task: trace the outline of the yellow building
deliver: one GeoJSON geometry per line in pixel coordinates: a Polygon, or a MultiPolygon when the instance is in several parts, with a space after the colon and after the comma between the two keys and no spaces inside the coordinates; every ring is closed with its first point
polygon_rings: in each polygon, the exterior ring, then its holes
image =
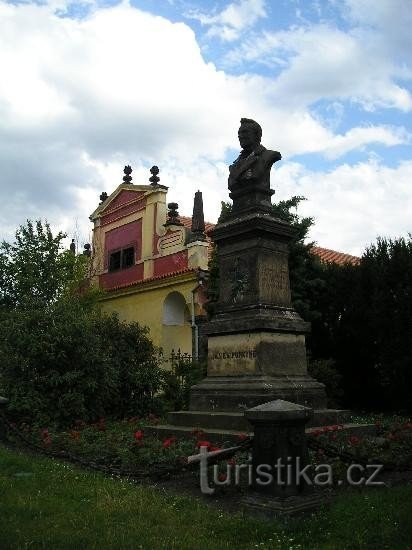
{"type": "Polygon", "coordinates": [[[200,193],[196,193],[197,211],[189,228],[180,221],[175,202],[166,205],[167,187],[159,184],[158,169],[153,167],[149,185],[134,185],[131,181],[131,167],[125,167],[124,183],[120,184],[110,196],[102,193],[100,204],[90,217],[93,224],[93,248],[92,277],[99,287],[106,291],[102,299],[103,309],[108,312],[117,312],[122,321],[136,321],[150,329],[150,336],[154,344],[163,348],[164,357],[169,358],[172,349],[197,356],[197,317],[205,314],[202,305],[205,301],[203,286],[206,271],[208,267],[208,244],[206,240],[200,193]]]}

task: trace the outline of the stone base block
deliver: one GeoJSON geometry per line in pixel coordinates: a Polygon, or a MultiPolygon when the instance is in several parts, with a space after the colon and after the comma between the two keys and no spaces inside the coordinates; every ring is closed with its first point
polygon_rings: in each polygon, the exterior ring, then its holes
{"type": "Polygon", "coordinates": [[[209,376],[199,383],[191,388],[190,403],[190,410],[201,411],[241,412],[246,409],[274,400],[279,399],[318,409],[326,409],[326,397],[324,385],[307,375],[300,376],[209,376]]]}
{"type": "Polygon", "coordinates": [[[208,343],[208,367],[207,372],[208,376],[231,376],[254,375],[282,376],[289,375],[295,376],[307,374],[307,366],[305,342],[305,338],[303,334],[260,331],[237,334],[226,334],[209,336],[208,343]]]}
{"type": "Polygon", "coordinates": [[[253,515],[267,519],[295,516],[301,515],[314,512],[323,506],[329,504],[329,500],[325,495],[321,495],[313,492],[307,495],[295,496],[282,499],[263,495],[259,493],[252,493],[243,498],[242,501],[245,511],[253,515]]]}

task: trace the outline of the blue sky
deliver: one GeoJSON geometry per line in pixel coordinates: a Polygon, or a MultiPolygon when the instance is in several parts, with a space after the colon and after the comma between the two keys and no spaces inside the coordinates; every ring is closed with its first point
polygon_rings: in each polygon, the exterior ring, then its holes
{"type": "Polygon", "coordinates": [[[221,200],[227,199],[227,166],[238,154],[237,130],[241,116],[255,119],[263,126],[263,145],[281,152],[283,159],[272,169],[272,187],[276,190],[275,201],[302,194],[307,200],[300,208],[300,214],[314,216],[316,223],[310,236],[321,246],[359,255],[377,236],[404,237],[412,230],[411,82],[412,14],[410,0],[252,0],[218,1],[152,0],[125,2],[53,0],[42,2],[0,2],[0,191],[3,208],[0,223],[0,237],[8,239],[26,218],[47,218],[53,226],[76,235],[81,244],[90,239],[89,214],[95,209],[101,191],[112,192],[121,181],[123,165],[132,164],[135,183],[147,184],[152,164],[160,166],[161,183],[169,186],[168,200],[179,202],[180,212],[190,216],[194,191],[203,191],[206,216],[211,222],[217,219],[221,200]]]}

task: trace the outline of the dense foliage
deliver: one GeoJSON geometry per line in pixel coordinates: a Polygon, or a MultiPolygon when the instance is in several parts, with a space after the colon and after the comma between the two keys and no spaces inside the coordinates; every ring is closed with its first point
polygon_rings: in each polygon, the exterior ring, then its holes
{"type": "Polygon", "coordinates": [[[334,357],[336,365],[343,378],[343,389],[348,405],[373,409],[412,410],[412,397],[410,391],[412,384],[412,349],[411,345],[412,323],[412,237],[393,240],[380,238],[366,250],[357,266],[325,266],[325,290],[316,306],[323,315],[313,323],[312,353],[317,357],[334,357]]]}
{"type": "Polygon", "coordinates": [[[114,315],[109,316],[102,314],[98,306],[96,292],[90,289],[79,292],[79,283],[84,276],[87,259],[63,250],[64,234],[60,233],[54,238],[48,225],[38,221],[34,226],[30,221],[18,230],[14,244],[3,243],[1,247],[0,266],[1,287],[0,318],[0,391],[10,399],[10,411],[21,419],[68,424],[79,418],[91,420],[107,415],[143,414],[151,410],[155,393],[159,390],[162,380],[157,361],[157,351],[148,337],[147,330],[136,323],[124,324],[114,315]]]}
{"type": "Polygon", "coordinates": [[[54,236],[48,223],[42,223],[39,219],[34,223],[28,219],[25,225],[19,227],[15,235],[15,242],[11,243],[3,241],[0,245],[0,304],[9,308],[22,307],[34,308],[43,307],[54,302],[65,294],[72,291],[74,286],[84,277],[84,271],[87,259],[85,256],[76,256],[69,251],[63,249],[63,241],[67,235],[61,232],[54,236]]]}

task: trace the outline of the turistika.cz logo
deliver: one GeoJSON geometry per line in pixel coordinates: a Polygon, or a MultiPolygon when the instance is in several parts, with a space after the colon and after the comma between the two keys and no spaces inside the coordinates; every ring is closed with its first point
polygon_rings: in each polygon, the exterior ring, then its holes
{"type": "MultiPolygon", "coordinates": [[[[303,464],[300,457],[287,457],[286,459],[278,458],[274,465],[260,464],[254,468],[252,464],[252,458],[250,454],[248,459],[245,463],[237,464],[233,461],[228,461],[226,468],[226,473],[219,472],[219,467],[216,463],[213,467],[213,477],[212,482],[214,486],[240,485],[241,480],[246,481],[248,486],[258,485],[263,487],[273,485],[282,487],[303,485],[323,487],[334,485],[335,481],[332,465],[328,464],[303,464]]],[[[346,482],[351,486],[381,486],[385,483],[376,479],[384,465],[374,464],[365,465],[357,464],[351,464],[346,471],[346,482]]],[[[209,484],[208,469],[208,453],[207,446],[200,446],[200,487],[203,494],[214,494],[215,488],[209,484]]],[[[345,481],[339,478],[336,483],[341,486],[345,481]]]]}

